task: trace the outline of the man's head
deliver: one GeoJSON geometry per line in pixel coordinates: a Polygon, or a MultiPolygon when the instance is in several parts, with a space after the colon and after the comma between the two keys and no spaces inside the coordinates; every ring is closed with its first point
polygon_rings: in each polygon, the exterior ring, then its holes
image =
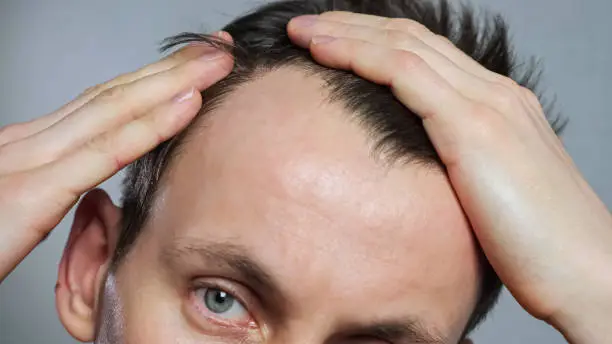
{"type": "MultiPolygon", "coordinates": [[[[77,220],[91,224],[69,248],[71,255],[82,256],[81,262],[70,265],[82,295],[78,305],[90,305],[99,323],[99,342],[258,342],[265,340],[289,343],[353,342],[357,343],[418,342],[419,336],[442,342],[457,342],[480,321],[493,304],[500,290],[500,281],[483,257],[437,156],[418,117],[396,100],[388,88],[374,84],[347,72],[328,69],[313,62],[308,52],[290,44],[285,27],[293,16],[340,10],[414,19],[449,39],[484,66],[506,76],[515,70],[502,21],[497,17],[479,24],[465,8],[455,14],[443,1],[439,6],[421,2],[394,0],[274,2],[224,27],[234,38],[235,48],[224,47],[235,56],[236,65],[231,75],[203,93],[203,107],[198,119],[178,137],[164,143],[129,167],[125,181],[123,209],[114,208],[103,194],[95,193],[78,211],[77,220]]],[[[167,48],[193,40],[219,45],[219,41],[206,35],[183,34],[167,40],[167,48]]],[[[66,327],[79,338],[86,337],[71,312],[60,309],[66,327]]],[[[527,74],[515,80],[530,87],[527,74]]]]}

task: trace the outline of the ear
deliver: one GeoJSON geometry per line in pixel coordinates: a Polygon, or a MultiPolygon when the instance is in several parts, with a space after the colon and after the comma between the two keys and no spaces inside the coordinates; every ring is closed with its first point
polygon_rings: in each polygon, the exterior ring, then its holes
{"type": "Polygon", "coordinates": [[[67,330],[75,339],[84,342],[90,342],[94,340],[95,334],[99,292],[102,285],[115,248],[119,231],[119,222],[121,214],[120,208],[114,205],[106,192],[100,189],[94,189],[84,196],[76,210],[75,217],[67,243],[59,266],[58,279],[56,287],[56,306],[60,319],[67,330]]]}

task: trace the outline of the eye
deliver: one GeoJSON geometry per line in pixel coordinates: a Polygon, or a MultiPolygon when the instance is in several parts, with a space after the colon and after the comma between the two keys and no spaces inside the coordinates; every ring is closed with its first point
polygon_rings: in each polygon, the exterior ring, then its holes
{"type": "Polygon", "coordinates": [[[248,289],[236,283],[227,280],[214,278],[216,279],[199,280],[191,292],[191,307],[193,318],[201,327],[211,331],[219,330],[223,329],[242,332],[258,328],[258,324],[254,319],[251,312],[259,310],[257,301],[250,293],[248,289]]]}
{"type": "Polygon", "coordinates": [[[208,287],[196,289],[195,293],[196,299],[200,301],[201,306],[207,311],[222,319],[233,321],[239,320],[250,319],[249,314],[243,305],[231,294],[218,288],[208,287]]]}
{"type": "Polygon", "coordinates": [[[250,289],[234,281],[228,279],[212,277],[195,279],[189,291],[187,307],[185,308],[187,316],[198,329],[208,335],[248,337],[258,336],[259,323],[253,315],[260,315],[259,320],[263,321],[262,310],[259,301],[250,289]]]}

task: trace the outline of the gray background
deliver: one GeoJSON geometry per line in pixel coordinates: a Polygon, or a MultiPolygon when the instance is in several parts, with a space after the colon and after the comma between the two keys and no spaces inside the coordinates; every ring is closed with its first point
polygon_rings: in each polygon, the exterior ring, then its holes
{"type": "MultiPolygon", "coordinates": [[[[136,68],[157,58],[156,46],[161,38],[183,31],[217,29],[237,15],[261,2],[240,0],[112,1],[57,0],[53,1],[0,0],[0,125],[32,119],[48,112],[68,101],[85,88],[136,68]]],[[[558,97],[558,107],[571,121],[564,138],[568,150],[588,180],[610,208],[612,204],[612,161],[610,152],[612,127],[609,105],[612,75],[609,65],[612,55],[612,22],[608,19],[612,11],[612,2],[605,0],[482,0],[476,1],[507,16],[519,52],[540,57],[546,66],[544,86],[558,97]]],[[[0,343],[73,343],[59,322],[55,313],[53,288],[56,280],[57,265],[72,219],[72,211],[42,246],[38,247],[0,287],[0,343]]],[[[545,324],[529,317],[508,294],[504,295],[497,310],[475,335],[476,343],[537,343],[542,344],[563,343],[564,339],[545,324]]],[[[102,185],[118,200],[118,177],[102,185]]]]}

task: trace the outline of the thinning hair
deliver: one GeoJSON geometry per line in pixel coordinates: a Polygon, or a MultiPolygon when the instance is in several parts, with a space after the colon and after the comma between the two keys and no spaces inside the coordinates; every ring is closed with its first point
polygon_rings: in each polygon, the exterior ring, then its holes
{"type": "MultiPolygon", "coordinates": [[[[256,9],[250,13],[236,19],[222,29],[233,36],[234,44],[230,45],[211,35],[195,33],[183,33],[163,40],[162,52],[190,42],[201,42],[223,49],[234,56],[235,64],[229,76],[202,92],[203,104],[198,117],[202,118],[220,104],[237,87],[273,70],[286,66],[297,67],[324,80],[330,101],[340,103],[368,133],[375,143],[375,151],[382,154],[388,162],[416,163],[432,169],[445,170],[443,165],[424,129],[421,119],[396,99],[389,88],[363,79],[350,72],[327,68],[316,63],[308,51],[292,44],[285,28],[292,17],[307,14],[319,14],[333,9],[388,17],[412,19],[422,24],[435,33],[446,37],[464,52],[489,70],[509,77],[538,94],[536,84],[540,74],[533,59],[526,64],[517,62],[509,42],[507,27],[502,17],[485,12],[475,15],[471,7],[464,5],[450,6],[446,0],[434,1],[402,0],[295,0],[274,2],[256,9]]],[[[114,258],[114,268],[133,244],[146,223],[161,180],[185,138],[194,127],[193,123],[178,135],[167,141],[129,166],[123,185],[123,211],[121,232],[114,258]]],[[[501,289],[501,282],[481,251],[481,275],[479,299],[463,335],[476,327],[495,304],[501,289]]],[[[558,133],[565,124],[557,117],[548,116],[551,125],[558,133]]]]}

